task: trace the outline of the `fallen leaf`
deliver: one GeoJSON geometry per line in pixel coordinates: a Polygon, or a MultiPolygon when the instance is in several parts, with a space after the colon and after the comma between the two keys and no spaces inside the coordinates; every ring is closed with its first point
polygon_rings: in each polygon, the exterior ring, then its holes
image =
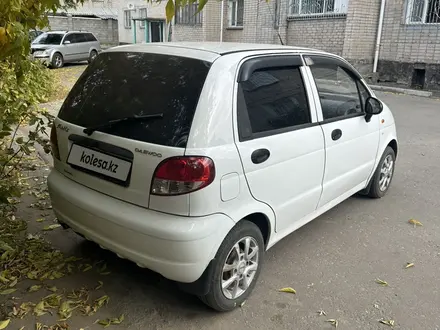
{"type": "Polygon", "coordinates": [[[18,280],[19,279],[16,279],[12,281],[9,285],[10,288],[11,286],[11,288],[15,286],[17,284],[18,280]]]}
{"type": "Polygon", "coordinates": [[[110,320],[110,323],[113,324],[121,324],[123,321],[125,317],[124,318],[124,314],[120,314],[122,315],[118,318],[114,318],[110,320]]]}
{"type": "Polygon", "coordinates": [[[97,323],[103,326],[104,326],[104,328],[108,327],[111,323],[110,324],[110,320],[106,319],[107,320],[99,320],[97,323]]]}
{"type": "Polygon", "coordinates": [[[376,279],[375,281],[376,283],[381,285],[384,286],[388,286],[388,283],[387,282],[380,279],[376,279]]]}
{"type": "Polygon", "coordinates": [[[8,295],[16,291],[16,289],[14,288],[9,288],[11,289],[7,289],[0,292],[1,295],[8,295]]]}
{"type": "Polygon", "coordinates": [[[296,290],[290,287],[285,287],[287,288],[283,288],[279,290],[279,292],[290,293],[296,294],[296,290]]]}
{"type": "Polygon", "coordinates": [[[103,282],[102,281],[98,281],[99,284],[96,288],[95,286],[95,290],[98,290],[102,288],[103,284],[103,282]]]}
{"type": "Polygon", "coordinates": [[[44,218],[40,218],[35,220],[37,221],[35,222],[42,222],[46,220],[44,218]]]}
{"type": "Polygon", "coordinates": [[[111,274],[111,272],[107,271],[109,272],[104,272],[100,273],[100,275],[104,275],[103,276],[111,274]]]}
{"type": "Polygon", "coordinates": [[[52,225],[46,226],[42,229],[45,231],[50,231],[60,227],[62,226],[59,224],[54,224],[52,225]]]}
{"type": "Polygon", "coordinates": [[[411,219],[408,221],[409,223],[414,225],[414,227],[419,226],[423,226],[423,225],[420,221],[413,219],[411,219]]]}
{"type": "Polygon", "coordinates": [[[373,306],[377,309],[379,309],[380,308],[378,304],[376,302],[373,306]]]}
{"type": "Polygon", "coordinates": [[[322,310],[316,312],[320,315],[318,316],[326,316],[326,312],[322,310]]]}
{"type": "Polygon", "coordinates": [[[51,286],[53,287],[47,287],[47,291],[48,290],[52,292],[57,292],[57,290],[58,290],[56,286],[51,286]]]}
{"type": "Polygon", "coordinates": [[[10,319],[8,319],[6,320],[0,321],[0,330],[4,329],[9,325],[10,321],[10,319]]]}
{"type": "Polygon", "coordinates": [[[43,285],[35,285],[31,286],[28,290],[28,292],[35,292],[39,290],[42,286],[43,285]]]}
{"type": "Polygon", "coordinates": [[[243,301],[240,305],[241,308],[245,305],[246,301],[243,301]]]}
{"type": "Polygon", "coordinates": [[[39,316],[43,316],[41,315],[47,314],[45,303],[44,299],[43,301],[42,299],[34,308],[34,315],[39,316]]]}
{"type": "Polygon", "coordinates": [[[413,267],[414,267],[414,263],[406,263],[408,264],[404,267],[407,269],[413,267]]]}
{"type": "Polygon", "coordinates": [[[393,327],[395,325],[395,321],[393,320],[382,320],[384,319],[378,321],[381,323],[387,325],[391,327],[393,327]]]}
{"type": "Polygon", "coordinates": [[[335,319],[330,319],[325,321],[329,323],[332,325],[336,328],[338,327],[338,321],[335,319]]]}
{"type": "Polygon", "coordinates": [[[92,269],[92,265],[88,264],[86,264],[84,269],[81,271],[86,272],[92,269]]]}

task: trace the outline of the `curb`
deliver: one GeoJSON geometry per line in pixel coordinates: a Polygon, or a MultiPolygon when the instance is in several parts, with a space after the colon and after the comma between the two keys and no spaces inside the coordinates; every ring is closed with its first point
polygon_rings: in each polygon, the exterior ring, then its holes
{"type": "Polygon", "coordinates": [[[431,97],[433,93],[428,91],[424,91],[418,90],[408,89],[395,87],[376,85],[370,85],[371,88],[376,91],[391,92],[409,95],[423,97],[431,97]]]}

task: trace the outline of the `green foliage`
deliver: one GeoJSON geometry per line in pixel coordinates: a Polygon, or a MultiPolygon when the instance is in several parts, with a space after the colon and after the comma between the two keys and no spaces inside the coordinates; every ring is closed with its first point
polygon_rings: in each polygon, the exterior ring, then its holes
{"type": "Polygon", "coordinates": [[[51,120],[50,116],[36,106],[47,98],[52,88],[51,79],[46,68],[30,59],[29,54],[30,45],[29,38],[29,30],[37,28],[42,28],[48,24],[47,14],[56,10],[61,7],[72,7],[83,0],[2,0],[0,4],[0,203],[5,203],[13,196],[19,195],[18,183],[20,163],[24,156],[30,153],[35,143],[41,144],[48,152],[47,135],[47,126],[51,120]],[[31,127],[25,137],[20,136],[18,129],[20,125],[27,125],[31,127]]]}
{"type": "Polygon", "coordinates": [[[62,7],[72,7],[79,3],[83,0],[3,0],[0,3],[0,61],[7,59],[16,62],[17,75],[21,75],[24,71],[24,67],[20,65],[29,53],[29,29],[43,28],[48,25],[47,13],[53,12],[62,7]]]}
{"type": "Polygon", "coordinates": [[[15,62],[1,61],[0,66],[1,77],[0,84],[0,203],[6,203],[9,197],[18,196],[20,192],[18,186],[20,163],[24,156],[30,154],[36,142],[42,145],[45,150],[49,152],[47,128],[53,118],[43,110],[38,108],[38,103],[43,102],[48,98],[52,90],[52,80],[46,67],[39,63],[28,60],[20,65],[25,66],[25,74],[18,80],[15,73],[15,62]],[[29,129],[26,138],[18,134],[20,125],[28,125],[29,129]]]}

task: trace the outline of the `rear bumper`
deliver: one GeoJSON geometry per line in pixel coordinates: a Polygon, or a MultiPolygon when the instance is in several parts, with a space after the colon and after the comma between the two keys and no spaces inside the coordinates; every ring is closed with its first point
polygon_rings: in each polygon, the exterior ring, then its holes
{"type": "Polygon", "coordinates": [[[170,215],[150,210],[130,204],[108,196],[83,186],[69,179],[54,169],[48,177],[48,185],[54,211],[59,220],[87,238],[114,252],[120,256],[136,263],[141,267],[147,268],[159,273],[169,279],[185,283],[192,283],[199,278],[215,255],[225,236],[234,225],[232,219],[222,214],[216,214],[204,217],[185,217],[170,215]]]}

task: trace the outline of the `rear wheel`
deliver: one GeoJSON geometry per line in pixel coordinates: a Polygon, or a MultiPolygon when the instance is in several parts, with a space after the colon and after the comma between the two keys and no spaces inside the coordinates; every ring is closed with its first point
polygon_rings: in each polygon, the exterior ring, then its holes
{"type": "Polygon", "coordinates": [[[390,147],[387,147],[380,161],[372,180],[371,186],[367,196],[374,198],[380,198],[384,196],[387,192],[391,184],[394,173],[395,160],[396,158],[394,150],[390,147]]]}
{"type": "Polygon", "coordinates": [[[264,246],[263,238],[260,229],[254,224],[245,220],[241,220],[231,231],[226,237],[219,249],[216,255],[213,271],[211,277],[207,279],[210,283],[210,290],[206,295],[198,297],[206,304],[217,311],[223,312],[230,311],[239,306],[248,298],[254,288],[261,270],[263,260],[264,246]]]}
{"type": "Polygon", "coordinates": [[[51,66],[54,68],[59,68],[63,67],[64,63],[63,56],[59,53],[55,53],[52,58],[51,66]]]}
{"type": "Polygon", "coordinates": [[[90,53],[88,61],[88,63],[90,63],[96,58],[98,54],[97,51],[93,50],[90,53]]]}

